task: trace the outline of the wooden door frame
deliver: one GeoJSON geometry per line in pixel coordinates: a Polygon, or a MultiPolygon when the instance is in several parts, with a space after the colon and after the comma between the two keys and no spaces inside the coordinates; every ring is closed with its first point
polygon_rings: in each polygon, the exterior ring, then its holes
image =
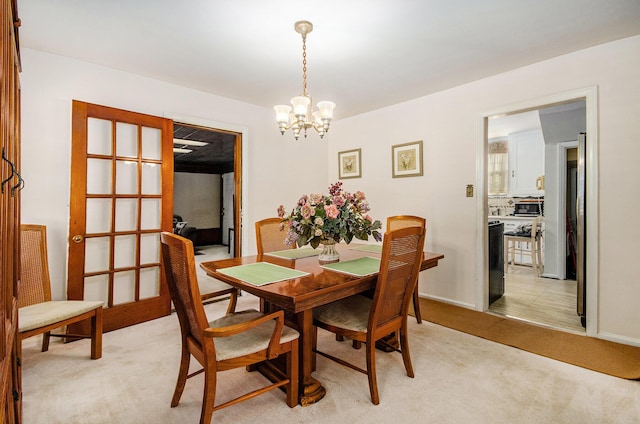
{"type": "Polygon", "coordinates": [[[243,178],[242,171],[242,150],[243,138],[241,133],[236,133],[234,148],[234,197],[233,216],[234,228],[239,229],[238,231],[234,230],[234,256],[237,257],[242,255],[241,249],[242,243],[242,220],[241,216],[242,210],[242,182],[243,178]]]}

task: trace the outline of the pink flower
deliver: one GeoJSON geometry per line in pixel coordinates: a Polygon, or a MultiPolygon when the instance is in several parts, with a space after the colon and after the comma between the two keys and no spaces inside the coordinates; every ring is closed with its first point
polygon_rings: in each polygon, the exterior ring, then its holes
{"type": "Polygon", "coordinates": [[[283,218],[285,214],[285,209],[283,205],[280,205],[277,210],[278,217],[283,218]]]}
{"type": "Polygon", "coordinates": [[[310,217],[315,215],[315,210],[308,202],[301,207],[301,214],[305,219],[309,219],[310,217]]]}
{"type": "Polygon", "coordinates": [[[358,200],[365,200],[365,193],[364,193],[360,191],[356,191],[354,194],[355,199],[358,200]]]}
{"type": "Polygon", "coordinates": [[[310,194],[309,197],[309,203],[312,205],[316,205],[320,203],[322,203],[323,197],[323,195],[321,194],[315,193],[317,194],[310,194]]]}
{"type": "Polygon", "coordinates": [[[338,217],[340,212],[336,205],[332,204],[333,205],[325,205],[324,209],[326,214],[328,218],[334,219],[338,217]]]}
{"type": "Polygon", "coordinates": [[[366,220],[372,222],[373,222],[373,219],[368,213],[365,217],[366,220]]]}

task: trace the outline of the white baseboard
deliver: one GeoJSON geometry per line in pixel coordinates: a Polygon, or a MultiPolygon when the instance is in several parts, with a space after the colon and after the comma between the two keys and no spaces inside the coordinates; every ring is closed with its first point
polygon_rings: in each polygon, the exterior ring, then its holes
{"type": "Polygon", "coordinates": [[[605,340],[621,344],[629,345],[633,346],[640,347],[640,339],[632,338],[605,332],[599,332],[596,337],[605,340]]]}
{"type": "Polygon", "coordinates": [[[428,295],[423,293],[419,293],[419,297],[438,301],[449,304],[473,310],[482,311],[476,307],[476,305],[451,300],[451,299],[436,296],[428,295]]]}

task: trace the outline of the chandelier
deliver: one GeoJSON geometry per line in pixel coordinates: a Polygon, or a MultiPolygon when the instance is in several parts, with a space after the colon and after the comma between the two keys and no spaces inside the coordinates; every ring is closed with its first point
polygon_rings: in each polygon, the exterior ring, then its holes
{"type": "Polygon", "coordinates": [[[293,97],[290,101],[293,107],[286,105],[278,105],[273,107],[276,113],[276,118],[281,134],[284,135],[285,131],[291,129],[296,140],[298,139],[302,130],[304,130],[304,137],[307,138],[307,129],[312,128],[318,133],[321,139],[328,132],[333,113],[335,107],[335,103],[328,101],[321,101],[317,103],[318,111],[313,111],[313,101],[307,90],[306,59],[306,37],[313,29],[312,23],[307,21],[299,21],[294,24],[295,31],[302,35],[303,81],[303,91],[302,95],[293,97]]]}

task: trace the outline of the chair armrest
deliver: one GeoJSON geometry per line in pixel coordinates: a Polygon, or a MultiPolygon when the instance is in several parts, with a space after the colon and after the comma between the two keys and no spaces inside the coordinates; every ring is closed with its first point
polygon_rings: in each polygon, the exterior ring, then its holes
{"type": "Polygon", "coordinates": [[[271,320],[275,320],[275,324],[273,332],[271,336],[267,350],[267,354],[270,359],[274,358],[278,356],[277,350],[284,325],[284,312],[280,310],[259,317],[236,324],[224,327],[214,328],[208,328],[204,330],[204,335],[207,337],[226,337],[235,335],[257,327],[271,320]]]}

